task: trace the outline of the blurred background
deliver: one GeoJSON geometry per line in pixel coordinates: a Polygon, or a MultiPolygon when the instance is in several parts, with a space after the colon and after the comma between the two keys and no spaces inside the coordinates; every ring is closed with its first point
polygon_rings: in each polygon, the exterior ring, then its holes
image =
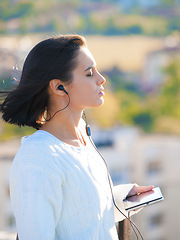
{"type": "MultiPolygon", "coordinates": [[[[180,223],[179,219],[180,209],[180,125],[180,0],[174,0],[85,0],[35,0],[0,0],[0,90],[7,90],[14,84],[13,77],[17,78],[12,70],[14,65],[21,66],[24,59],[33,46],[43,39],[62,34],[76,33],[85,36],[89,48],[96,60],[98,70],[107,78],[106,87],[105,104],[100,108],[87,111],[88,120],[92,128],[93,138],[95,143],[107,161],[114,184],[135,182],[142,186],[150,184],[160,187],[164,196],[164,201],[145,208],[132,219],[137,224],[146,240],[175,240],[180,239],[180,223]]],[[[10,203],[8,181],[10,167],[14,156],[19,148],[21,137],[33,133],[33,129],[25,127],[20,128],[0,121],[0,240],[16,239],[14,233],[16,229],[15,222],[10,203]]]]}

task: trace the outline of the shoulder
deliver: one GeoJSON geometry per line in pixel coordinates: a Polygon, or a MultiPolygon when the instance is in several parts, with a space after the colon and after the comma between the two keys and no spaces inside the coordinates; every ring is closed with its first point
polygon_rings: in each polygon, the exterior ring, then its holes
{"type": "Polygon", "coordinates": [[[58,164],[62,161],[58,161],[58,159],[64,156],[59,155],[59,157],[56,156],[56,153],[52,147],[54,143],[53,142],[53,137],[49,136],[50,135],[38,131],[33,134],[27,137],[22,138],[22,142],[21,146],[14,159],[11,168],[11,176],[13,176],[13,178],[17,175],[32,174],[39,173],[35,175],[43,176],[46,174],[47,176],[51,176],[55,177],[57,175],[59,179],[59,176],[63,177],[63,174],[61,164],[58,164]]]}
{"type": "Polygon", "coordinates": [[[41,166],[51,165],[56,157],[54,153],[53,146],[54,144],[55,146],[55,139],[47,133],[42,131],[36,131],[35,133],[29,136],[25,137],[22,138],[21,142],[21,146],[18,152],[15,157],[14,161],[18,162],[20,164],[33,164],[41,166]]]}
{"type": "Polygon", "coordinates": [[[44,132],[36,131],[35,133],[29,136],[23,137],[21,141],[20,153],[21,152],[28,154],[33,154],[39,152],[42,156],[45,153],[47,153],[48,147],[52,141],[51,140],[49,135],[44,132]]]}

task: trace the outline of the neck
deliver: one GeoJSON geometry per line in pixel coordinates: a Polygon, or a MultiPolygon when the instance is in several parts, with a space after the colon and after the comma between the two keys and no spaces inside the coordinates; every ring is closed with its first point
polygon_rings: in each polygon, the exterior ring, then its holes
{"type": "Polygon", "coordinates": [[[79,123],[82,116],[83,111],[79,111],[73,112],[69,110],[71,109],[65,109],[64,112],[57,113],[50,121],[45,123],[41,128],[41,130],[44,130],[49,132],[53,135],[60,139],[62,141],[73,145],[78,146],[78,142],[84,144],[80,141],[79,136],[79,123]]]}

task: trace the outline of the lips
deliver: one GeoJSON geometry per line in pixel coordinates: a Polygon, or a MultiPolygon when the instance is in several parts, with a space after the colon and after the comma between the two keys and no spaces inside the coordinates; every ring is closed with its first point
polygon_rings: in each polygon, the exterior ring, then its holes
{"type": "Polygon", "coordinates": [[[99,93],[100,96],[104,96],[105,94],[103,90],[105,89],[103,87],[99,93]]]}

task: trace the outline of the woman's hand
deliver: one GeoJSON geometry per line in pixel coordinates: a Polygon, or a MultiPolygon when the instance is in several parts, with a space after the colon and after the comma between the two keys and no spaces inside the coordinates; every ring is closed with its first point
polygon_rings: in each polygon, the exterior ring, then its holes
{"type": "Polygon", "coordinates": [[[152,186],[138,186],[136,183],[129,193],[128,196],[130,196],[138,194],[152,190],[154,187],[155,186],[150,185],[152,186]]]}

